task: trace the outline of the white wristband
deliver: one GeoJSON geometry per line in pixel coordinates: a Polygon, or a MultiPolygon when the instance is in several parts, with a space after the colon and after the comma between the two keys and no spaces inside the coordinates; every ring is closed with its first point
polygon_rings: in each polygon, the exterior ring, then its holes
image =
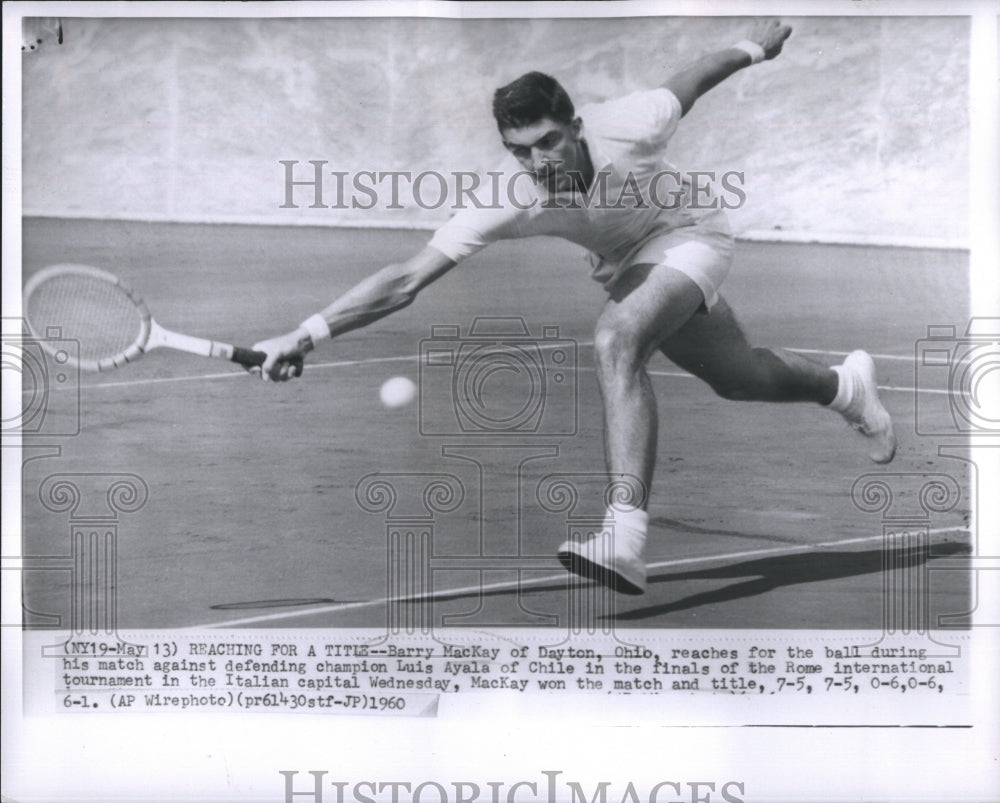
{"type": "Polygon", "coordinates": [[[323,316],[317,313],[311,316],[300,324],[300,327],[305,329],[309,334],[314,345],[324,339],[331,338],[329,325],[323,316]]]}
{"type": "Polygon", "coordinates": [[[742,40],[732,45],[732,48],[741,50],[748,54],[751,58],[751,64],[757,64],[764,60],[766,55],[763,47],[757,43],[749,40],[742,40]]]}

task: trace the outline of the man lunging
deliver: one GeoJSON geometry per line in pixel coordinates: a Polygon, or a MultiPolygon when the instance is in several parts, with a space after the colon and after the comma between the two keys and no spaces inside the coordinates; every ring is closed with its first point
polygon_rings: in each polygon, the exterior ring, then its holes
{"type": "Polygon", "coordinates": [[[463,210],[438,230],[424,249],[404,262],[388,266],[364,280],[292,332],[255,345],[268,354],[261,377],[281,382],[301,374],[304,356],[322,339],[364,326],[412,303],[419,291],[492,241],[538,235],[558,235],[590,250],[593,278],[602,283],[609,296],[598,318],[594,338],[595,363],[604,407],[605,451],[609,477],[635,485],[634,505],[609,507],[603,531],[586,540],[563,543],[556,555],[567,569],[626,593],[643,593],[646,581],[645,552],[648,494],[656,462],[657,404],[645,366],[656,350],[707,383],[724,399],[816,403],[838,412],[868,440],[870,458],[882,464],[894,458],[895,442],[891,418],[878,399],[874,364],[867,352],[855,351],[833,369],[781,349],[751,347],[719,289],[730,268],[733,242],[724,211],[706,200],[707,187],[695,185],[664,158],[666,144],[697,98],[740,69],[777,56],[792,29],[775,21],[757,23],[747,40],[703,57],[669,78],[662,87],[576,110],[561,84],[545,74],[530,72],[496,91],[492,108],[508,157],[500,167],[500,202],[463,210]]]}

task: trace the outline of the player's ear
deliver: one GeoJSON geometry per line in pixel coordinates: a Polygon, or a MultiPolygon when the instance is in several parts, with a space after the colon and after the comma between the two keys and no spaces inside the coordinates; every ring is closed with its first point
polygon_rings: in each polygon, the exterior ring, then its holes
{"type": "Polygon", "coordinates": [[[582,137],[582,119],[579,117],[575,117],[570,123],[570,131],[574,140],[579,141],[582,137]]]}

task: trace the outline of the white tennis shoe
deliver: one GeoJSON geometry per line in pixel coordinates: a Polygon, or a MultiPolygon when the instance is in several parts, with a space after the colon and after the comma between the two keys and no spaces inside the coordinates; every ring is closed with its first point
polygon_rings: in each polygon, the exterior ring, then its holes
{"type": "Polygon", "coordinates": [[[893,459],[896,449],[896,441],[891,416],[879,400],[875,365],[870,355],[866,351],[858,350],[851,353],[838,368],[842,380],[852,382],[851,401],[841,414],[849,424],[869,440],[869,456],[875,463],[888,463],[893,459]]]}
{"type": "Polygon", "coordinates": [[[619,526],[613,529],[607,528],[582,540],[571,540],[564,543],[557,552],[557,558],[566,570],[608,587],[619,593],[635,595],[643,594],[646,589],[646,567],[644,559],[645,533],[619,526]]]}

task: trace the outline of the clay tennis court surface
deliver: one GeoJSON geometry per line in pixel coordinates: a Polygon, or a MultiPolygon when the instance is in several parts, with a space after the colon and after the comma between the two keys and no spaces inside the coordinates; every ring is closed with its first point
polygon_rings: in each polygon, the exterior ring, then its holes
{"type": "MultiPolygon", "coordinates": [[[[312,353],[303,379],[284,385],[264,384],[223,363],[161,352],[114,373],[80,376],[80,434],[51,440],[62,452],[24,464],[24,556],[53,556],[69,552],[67,513],[50,512],[38,502],[39,485],[53,473],[138,475],[149,489],[148,502],[117,520],[118,625],[123,628],[218,626],[275,627],[378,627],[420,620],[459,626],[562,626],[572,621],[567,581],[553,554],[568,532],[599,516],[602,504],[600,402],[592,365],[591,331],[603,298],[577,248],[552,239],[495,245],[452,271],[407,309],[364,330],[348,334],[312,353]],[[482,316],[523,321],[530,335],[519,340],[547,383],[541,399],[525,374],[502,369],[483,377],[488,423],[534,404],[537,417],[516,433],[481,424],[463,430],[446,392],[459,365],[421,365],[421,350],[437,344],[459,356],[477,345],[469,329],[482,316]],[[377,402],[380,384],[398,374],[417,380],[434,367],[421,404],[388,411],[377,402]],[[575,507],[566,508],[551,485],[561,479],[580,494],[575,507]],[[416,588],[429,590],[420,606],[386,602],[416,588]],[[373,472],[394,489],[396,507],[384,507],[373,472]],[[442,497],[423,496],[436,480],[442,497]]],[[[807,350],[831,365],[857,346],[873,353],[901,444],[893,464],[876,467],[840,418],[810,405],[743,404],[725,401],[658,355],[650,366],[660,410],[659,456],[650,511],[649,590],[643,597],[619,597],[597,617],[601,628],[882,628],[886,590],[919,573],[931,622],[973,607],[967,573],[955,568],[970,551],[970,464],[937,449],[962,442],[951,423],[946,374],[917,370],[915,351],[929,324],[965,325],[968,318],[967,254],[961,252],[841,246],[739,243],[735,268],[723,290],[755,343],[807,350]],[[861,510],[851,490],[865,474],[880,475],[894,495],[891,511],[861,510]],[[930,533],[887,552],[882,538],[886,515],[908,515],[930,533]],[[950,509],[927,512],[919,503],[920,488],[934,474],[959,490],[950,509]]],[[[24,274],[60,261],[92,264],[120,274],[137,288],[163,326],[245,345],[292,327],[375,268],[408,255],[429,239],[425,232],[47,220],[24,221],[24,274]]],[[[24,573],[26,622],[51,627],[69,610],[69,574],[42,568],[24,573]]],[[[53,392],[50,423],[76,415],[53,392]]]]}

